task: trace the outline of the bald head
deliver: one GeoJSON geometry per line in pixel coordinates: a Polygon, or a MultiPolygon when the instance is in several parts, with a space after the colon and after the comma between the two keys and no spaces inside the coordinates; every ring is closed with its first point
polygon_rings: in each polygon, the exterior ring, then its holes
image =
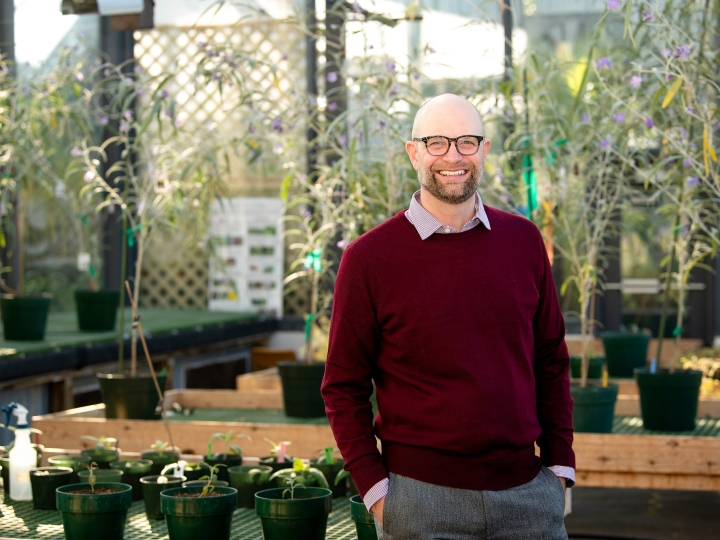
{"type": "Polygon", "coordinates": [[[413,122],[412,138],[434,135],[456,136],[461,135],[484,135],[484,127],[482,119],[475,106],[465,99],[454,94],[444,94],[428,100],[418,111],[413,122]]]}

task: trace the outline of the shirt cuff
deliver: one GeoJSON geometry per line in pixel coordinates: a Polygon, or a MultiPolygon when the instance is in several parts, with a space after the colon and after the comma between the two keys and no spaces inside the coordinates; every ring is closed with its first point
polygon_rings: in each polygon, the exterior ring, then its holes
{"type": "Polygon", "coordinates": [[[389,483],[389,479],[385,478],[377,483],[371,488],[368,491],[363,499],[363,501],[369,513],[374,504],[387,495],[389,483]]]}
{"type": "Polygon", "coordinates": [[[566,483],[568,488],[572,487],[575,483],[575,469],[570,467],[562,466],[551,466],[547,468],[552,471],[556,476],[561,477],[566,479],[566,483]]]}

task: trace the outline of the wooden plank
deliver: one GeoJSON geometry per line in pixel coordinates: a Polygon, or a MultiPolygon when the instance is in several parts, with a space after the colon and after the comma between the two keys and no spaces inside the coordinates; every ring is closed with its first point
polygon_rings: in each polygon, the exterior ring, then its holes
{"type": "Polygon", "coordinates": [[[720,476],[691,475],[679,474],[637,473],[616,473],[578,470],[576,474],[577,487],[595,487],[618,488],[645,489],[702,491],[720,491],[720,476]]]}
{"type": "MultiPolygon", "coordinates": [[[[625,395],[619,394],[615,409],[615,416],[641,416],[639,395],[625,395]]],[[[698,418],[720,418],[720,399],[705,398],[701,398],[698,404],[698,418]]]]}
{"type": "Polygon", "coordinates": [[[173,390],[166,392],[165,397],[166,407],[170,408],[175,401],[185,408],[207,408],[230,409],[280,409],[284,408],[282,392],[277,390],[197,390],[184,389],[180,390],[173,390]]]}
{"type": "Polygon", "coordinates": [[[277,368],[270,368],[265,370],[239,375],[236,379],[236,388],[239,390],[269,390],[282,391],[282,387],[277,368]]]}

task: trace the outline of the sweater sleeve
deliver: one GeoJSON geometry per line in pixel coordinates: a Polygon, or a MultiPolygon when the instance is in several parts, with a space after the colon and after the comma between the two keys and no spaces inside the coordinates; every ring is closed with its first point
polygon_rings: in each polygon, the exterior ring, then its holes
{"type": "Polygon", "coordinates": [[[360,255],[350,246],[342,256],[335,285],[326,368],[321,390],[325,402],[326,412],[338,447],[345,461],[345,468],[350,472],[361,496],[379,482],[389,476],[377,447],[370,397],[373,391],[372,379],[376,364],[380,335],[369,272],[360,255]]]}
{"type": "Polygon", "coordinates": [[[534,363],[536,386],[536,405],[538,418],[542,431],[537,443],[540,449],[541,462],[546,466],[563,466],[575,468],[575,457],[572,447],[573,436],[572,419],[572,407],[573,401],[570,395],[569,357],[565,339],[565,327],[554,284],[551,267],[541,235],[537,230],[538,253],[540,258],[539,301],[533,322],[534,340],[534,363]]]}

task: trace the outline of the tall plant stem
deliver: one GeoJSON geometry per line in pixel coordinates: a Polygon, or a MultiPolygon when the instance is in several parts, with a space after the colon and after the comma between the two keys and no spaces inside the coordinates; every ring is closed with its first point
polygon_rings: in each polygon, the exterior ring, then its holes
{"type": "Polygon", "coordinates": [[[666,267],[665,286],[663,293],[663,299],[661,317],[658,332],[658,342],[656,356],[657,361],[659,366],[661,359],[661,355],[667,315],[667,311],[669,303],[669,296],[672,278],[672,268],[674,264],[675,258],[677,239],[679,234],[680,214],[678,213],[675,217],[673,229],[673,236],[670,256],[666,267]]]}
{"type": "Polygon", "coordinates": [[[311,289],[310,308],[308,316],[310,320],[308,322],[309,327],[306,332],[307,334],[305,348],[304,361],[308,364],[312,362],[312,325],[317,308],[317,288],[318,272],[311,270],[312,275],[311,280],[311,289]]]}
{"type": "MultiPolygon", "coordinates": [[[[138,234],[137,246],[137,256],[133,288],[133,298],[135,299],[139,298],[141,274],[145,244],[145,235],[141,229],[138,234]]],[[[137,348],[138,330],[137,325],[133,325],[131,337],[131,364],[130,373],[131,377],[135,377],[137,373],[137,348]]],[[[143,343],[145,338],[141,336],[143,343]]]]}
{"type": "MultiPolygon", "coordinates": [[[[125,311],[125,289],[123,286],[127,276],[127,245],[126,232],[128,224],[127,215],[123,212],[121,223],[121,238],[120,281],[120,298],[119,302],[120,310],[120,317],[118,329],[118,374],[122,375],[124,368],[124,327],[125,319],[124,315],[125,311]]],[[[127,195],[127,183],[125,183],[123,190],[123,200],[127,195]]]]}

